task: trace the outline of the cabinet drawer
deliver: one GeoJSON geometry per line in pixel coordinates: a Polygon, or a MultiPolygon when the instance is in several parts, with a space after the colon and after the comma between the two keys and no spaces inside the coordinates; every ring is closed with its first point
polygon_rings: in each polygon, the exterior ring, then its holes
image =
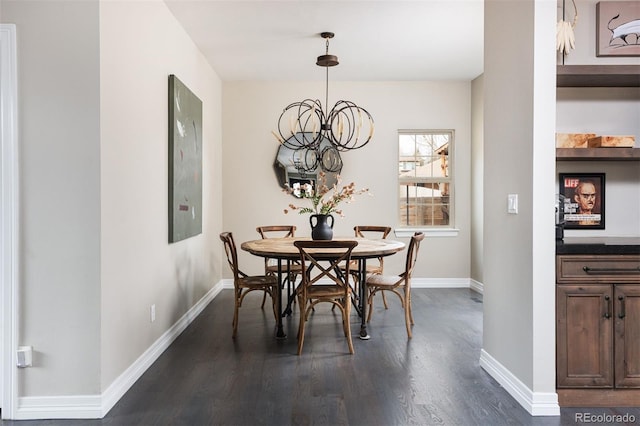
{"type": "Polygon", "coordinates": [[[640,256],[636,255],[559,255],[556,259],[556,275],[558,283],[636,283],[640,284],[640,256]]]}

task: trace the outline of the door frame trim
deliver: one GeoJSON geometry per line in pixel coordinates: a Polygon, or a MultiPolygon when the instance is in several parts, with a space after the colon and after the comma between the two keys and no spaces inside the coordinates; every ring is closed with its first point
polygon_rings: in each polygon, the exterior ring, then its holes
{"type": "Polygon", "coordinates": [[[1,147],[0,158],[1,162],[0,201],[0,269],[2,273],[0,284],[0,305],[3,311],[0,320],[0,337],[1,341],[0,360],[0,374],[2,385],[0,389],[0,396],[3,419],[12,419],[17,409],[17,377],[16,358],[18,329],[19,237],[19,178],[18,133],[17,70],[17,59],[16,26],[12,24],[0,24],[0,98],[0,135],[1,147]]]}

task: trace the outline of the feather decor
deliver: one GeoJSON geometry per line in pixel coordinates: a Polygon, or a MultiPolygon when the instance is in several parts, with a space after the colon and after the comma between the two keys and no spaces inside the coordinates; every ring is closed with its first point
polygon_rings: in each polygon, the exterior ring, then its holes
{"type": "Polygon", "coordinates": [[[570,49],[575,49],[575,36],[574,31],[578,18],[578,11],[576,5],[575,0],[572,0],[575,12],[574,17],[572,22],[564,21],[564,10],[563,13],[563,19],[557,22],[556,43],[556,49],[564,55],[568,54],[570,49]]]}

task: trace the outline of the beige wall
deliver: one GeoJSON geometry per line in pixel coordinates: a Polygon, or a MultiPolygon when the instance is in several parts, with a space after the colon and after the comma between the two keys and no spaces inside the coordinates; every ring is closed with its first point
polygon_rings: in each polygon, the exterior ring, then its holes
{"type": "MultiPolygon", "coordinates": [[[[455,226],[461,230],[457,237],[429,237],[422,243],[419,263],[413,276],[423,278],[469,278],[471,113],[470,109],[471,89],[470,82],[411,82],[359,83],[330,81],[329,102],[332,106],[338,98],[352,100],[369,111],[375,120],[375,135],[373,141],[359,150],[342,154],[344,166],[342,175],[345,183],[355,181],[358,187],[368,187],[375,196],[358,198],[354,203],[343,206],[346,217],[336,219],[334,235],[352,235],[355,224],[386,224],[398,227],[397,210],[398,191],[397,176],[397,130],[402,129],[455,129],[455,174],[456,178],[455,201],[455,226]]],[[[284,210],[293,199],[282,192],[278,185],[272,166],[279,145],[272,134],[283,108],[293,102],[308,98],[324,99],[324,83],[318,82],[225,82],[223,93],[223,141],[224,223],[225,229],[233,232],[238,241],[258,238],[255,227],[261,225],[292,223],[298,226],[298,235],[309,235],[308,215],[284,214],[284,210]]],[[[263,267],[261,260],[242,252],[239,260],[250,273],[259,273],[263,267]]],[[[404,256],[392,256],[384,264],[390,271],[403,269],[404,256]]]]}
{"type": "Polygon", "coordinates": [[[533,405],[536,393],[555,395],[555,373],[554,346],[554,261],[555,243],[553,231],[554,217],[554,172],[555,62],[552,48],[555,23],[555,7],[554,3],[533,1],[509,2],[493,0],[485,2],[484,137],[484,298],[483,351],[497,361],[514,380],[526,387],[529,399],[523,405],[533,405]],[[507,194],[519,194],[519,214],[507,214],[507,194]],[[520,34],[517,38],[505,38],[503,34],[520,34]]]}
{"type": "Polygon", "coordinates": [[[221,245],[217,236],[221,230],[221,82],[213,70],[162,1],[128,2],[100,2],[101,64],[101,211],[102,313],[101,332],[102,358],[101,381],[103,390],[208,291],[221,279],[221,245]],[[168,151],[167,118],[168,74],[174,74],[203,101],[203,234],[168,245],[167,211],[168,151]],[[150,306],[156,305],[156,322],[150,322],[150,306]]]}
{"type": "Polygon", "coordinates": [[[69,404],[100,394],[196,302],[221,279],[221,245],[217,237],[222,228],[221,193],[221,81],[161,1],[133,2],[2,1],[2,22],[16,23],[18,46],[18,74],[21,217],[19,344],[34,346],[34,367],[19,370],[19,397],[63,397],[45,402],[38,399],[30,404],[65,404],[65,396],[73,398],[69,404]],[[203,100],[203,210],[203,234],[176,244],[167,243],[167,124],[168,76],[173,72],[203,100]],[[150,323],[149,305],[156,304],[157,320],[150,323]]]}
{"type": "Polygon", "coordinates": [[[34,347],[34,367],[18,370],[18,387],[21,395],[60,395],[95,394],[100,392],[100,205],[99,62],[98,1],[91,1],[66,4],[44,1],[2,1],[2,21],[16,24],[17,31],[20,181],[20,290],[19,345],[29,345],[34,347]]]}

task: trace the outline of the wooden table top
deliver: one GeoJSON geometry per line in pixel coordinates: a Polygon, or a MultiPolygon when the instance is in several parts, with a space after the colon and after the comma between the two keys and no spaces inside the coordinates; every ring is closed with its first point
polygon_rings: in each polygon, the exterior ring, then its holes
{"type": "MultiPolygon", "coordinates": [[[[299,249],[292,243],[297,240],[311,240],[311,238],[273,238],[261,239],[243,242],[241,245],[241,249],[257,256],[273,258],[292,259],[297,259],[299,256],[299,249]]],[[[358,245],[353,249],[351,258],[371,258],[388,256],[403,250],[406,246],[403,242],[385,239],[371,239],[351,237],[337,237],[332,240],[342,240],[357,241],[358,245]]]]}

